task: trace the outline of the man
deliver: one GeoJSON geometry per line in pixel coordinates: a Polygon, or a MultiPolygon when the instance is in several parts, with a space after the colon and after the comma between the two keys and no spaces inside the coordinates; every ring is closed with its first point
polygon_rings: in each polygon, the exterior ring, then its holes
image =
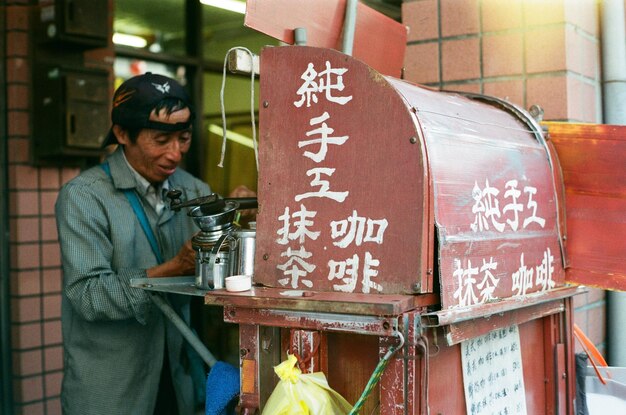
{"type": "MultiPolygon", "coordinates": [[[[194,114],[187,94],[181,85],[169,77],[148,73],[127,80],[115,91],[111,116],[113,125],[104,145],[119,143],[118,147],[103,164],[87,170],[61,188],[56,205],[57,226],[61,247],[64,276],[62,312],[62,326],[64,346],[64,375],[61,399],[64,414],[131,414],[135,415],[170,414],[190,415],[194,409],[193,388],[183,337],[152,303],[148,292],[129,286],[131,278],[166,277],[195,274],[195,253],[191,247],[190,238],[198,230],[185,214],[177,214],[168,209],[163,193],[169,189],[181,189],[183,201],[210,194],[209,186],[177,167],[190,147],[194,114]],[[129,193],[135,194],[150,228],[147,233],[133,207],[129,193]],[[150,230],[157,243],[154,249],[150,243],[150,230]]],[[[188,319],[189,296],[171,296],[173,308],[188,319]]]]}

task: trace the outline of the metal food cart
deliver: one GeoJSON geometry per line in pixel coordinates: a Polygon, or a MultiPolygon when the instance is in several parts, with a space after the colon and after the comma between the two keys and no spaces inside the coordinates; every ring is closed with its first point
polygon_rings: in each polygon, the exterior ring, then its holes
{"type": "MultiPolygon", "coordinates": [[[[623,154],[624,140],[616,139],[604,150],[598,150],[597,139],[623,135],[621,127],[539,124],[527,112],[503,100],[481,95],[437,91],[384,75],[359,60],[328,48],[292,46],[263,49],[261,57],[259,184],[253,287],[247,291],[208,290],[187,279],[134,282],[140,288],[204,296],[204,304],[224,306],[224,321],[239,324],[240,413],[260,413],[278,380],[272,369],[289,354],[296,354],[302,372],[324,372],[331,387],[351,402],[362,402],[361,413],[400,414],[452,414],[497,411],[504,413],[572,414],[575,406],[572,322],[572,296],[585,290],[567,282],[599,286],[608,274],[623,289],[624,274],[620,269],[625,242],[611,239],[610,249],[602,236],[609,228],[623,229],[622,221],[610,215],[598,226],[603,206],[610,212],[619,212],[625,205],[619,182],[610,187],[619,194],[609,203],[593,197],[594,182],[581,179],[580,151],[587,155],[590,165],[583,167],[595,172],[607,154],[623,154]],[[379,381],[371,391],[363,393],[384,360],[379,381]]],[[[218,245],[211,258],[228,256],[218,245]]],[[[227,250],[238,245],[234,236],[227,250]]]]}
{"type": "Polygon", "coordinates": [[[557,155],[538,123],[524,111],[504,101],[486,96],[441,92],[385,76],[360,61],[330,49],[307,47],[266,48],[261,55],[259,201],[253,290],[241,293],[207,292],[204,303],[224,306],[224,321],[240,324],[241,412],[250,414],[262,408],[277,381],[272,368],[289,353],[298,355],[302,371],[324,371],[331,386],[353,404],[360,397],[375,368],[390,350],[395,351],[361,413],[401,414],[477,412],[486,405],[498,405],[512,413],[524,406],[529,413],[571,413],[573,398],[572,296],[581,289],[565,285],[566,251],[565,192],[557,155]]]}

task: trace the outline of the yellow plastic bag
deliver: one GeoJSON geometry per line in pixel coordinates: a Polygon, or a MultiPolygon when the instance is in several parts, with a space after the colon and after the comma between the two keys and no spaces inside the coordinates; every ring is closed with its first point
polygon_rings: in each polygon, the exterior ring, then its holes
{"type": "Polygon", "coordinates": [[[297,359],[295,355],[288,354],[288,358],[273,369],[280,379],[280,380],[268,400],[261,415],[347,415],[353,407],[339,394],[331,389],[323,372],[317,372],[309,374],[302,374],[300,369],[296,367],[297,359]]]}

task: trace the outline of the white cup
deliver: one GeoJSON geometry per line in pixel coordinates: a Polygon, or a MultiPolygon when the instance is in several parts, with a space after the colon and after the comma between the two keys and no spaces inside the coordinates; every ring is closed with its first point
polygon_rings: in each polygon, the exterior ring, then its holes
{"type": "Polygon", "coordinates": [[[239,292],[246,291],[251,289],[252,275],[235,275],[231,276],[225,278],[225,287],[227,291],[232,292],[239,292]]]}

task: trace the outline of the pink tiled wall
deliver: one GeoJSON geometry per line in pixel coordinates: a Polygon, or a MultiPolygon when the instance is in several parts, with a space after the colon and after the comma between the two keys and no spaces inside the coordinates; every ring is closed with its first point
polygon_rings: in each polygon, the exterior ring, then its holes
{"type": "Polygon", "coordinates": [[[559,0],[409,0],[402,3],[403,23],[409,27],[408,45],[405,64],[405,78],[411,81],[443,89],[485,93],[506,99],[524,108],[536,103],[545,109],[545,120],[556,120],[580,122],[601,122],[600,85],[600,52],[597,2],[593,0],[564,1],[559,0]]]}
{"type": "MultiPolygon", "coordinates": [[[[405,65],[405,78],[411,81],[443,89],[483,93],[505,99],[524,108],[536,103],[545,109],[544,119],[578,122],[601,122],[600,50],[597,1],[590,0],[405,0],[402,5],[403,23],[409,27],[408,44],[405,65]]],[[[593,290],[574,298],[575,321],[604,352],[605,330],[605,293],[601,290],[593,290]]]]}
{"type": "MultiPolygon", "coordinates": [[[[63,359],[61,331],[61,279],[60,256],[54,212],[54,206],[60,186],[78,174],[79,170],[75,168],[53,167],[34,167],[31,163],[30,143],[32,139],[31,126],[36,121],[30,111],[31,63],[30,38],[33,33],[28,15],[36,11],[32,1],[24,0],[6,1],[6,42],[7,46],[5,66],[7,81],[8,177],[10,262],[12,362],[13,368],[14,414],[51,415],[61,414],[59,397],[62,378],[63,359]]],[[[110,50],[108,54],[100,52],[87,56],[86,61],[112,61],[110,50]]]]}

